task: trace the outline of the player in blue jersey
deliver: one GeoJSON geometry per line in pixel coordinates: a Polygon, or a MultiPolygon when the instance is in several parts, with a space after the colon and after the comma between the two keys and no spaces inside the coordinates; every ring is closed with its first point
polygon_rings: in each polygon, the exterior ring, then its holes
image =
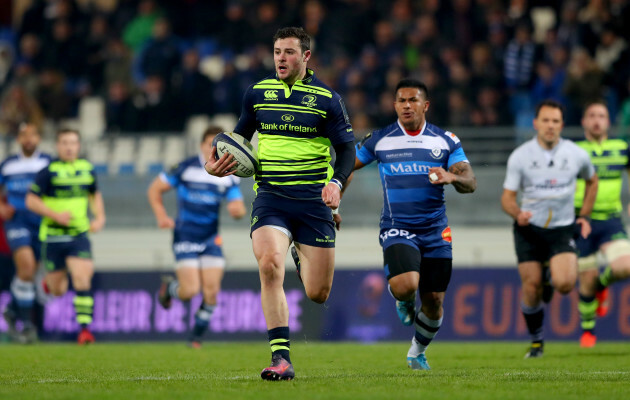
{"type": "MultiPolygon", "coordinates": [[[[389,289],[395,299],[397,312],[404,325],[414,325],[415,332],[407,357],[408,367],[418,370],[430,370],[425,355],[425,350],[437,333],[443,321],[443,300],[451,276],[452,266],[452,237],[446,214],[444,186],[450,184],[460,193],[472,193],[476,188],[476,178],[459,140],[455,135],[427,122],[425,117],[430,105],[427,88],[422,82],[412,79],[403,79],[397,84],[394,105],[399,120],[384,128],[370,133],[357,145],[355,170],[377,160],[383,189],[384,203],[380,221],[380,243],[383,249],[385,274],[389,282],[389,289]],[[415,309],[416,291],[420,292],[421,307],[415,309]]],[[[335,216],[336,223],[341,223],[341,216],[335,216]]]]}
{"type": "MultiPolygon", "coordinates": [[[[341,189],[352,169],[355,157],[353,132],[341,97],[316,77],[313,71],[307,68],[307,63],[311,57],[310,38],[302,28],[289,27],[278,30],[273,39],[275,74],[249,87],[244,96],[241,116],[234,131],[249,139],[258,131],[258,151],[259,169],[256,175],[256,193],[251,216],[251,234],[254,254],[258,262],[261,284],[261,298],[272,355],[271,365],[262,371],[261,377],[266,380],[292,380],[295,374],[290,359],[289,312],[283,287],[285,257],[293,241],[298,270],[308,298],[318,303],[326,302],[333,282],[335,233],[332,212],[339,204],[341,189]],[[334,167],[330,165],[330,145],[334,148],[336,156],[334,167]]],[[[207,173],[218,176],[233,174],[232,156],[225,155],[218,160],[211,157],[206,164],[207,173]]]]}
{"type": "Polygon", "coordinates": [[[38,151],[37,148],[41,138],[36,126],[32,124],[22,124],[16,139],[22,152],[10,156],[0,164],[0,184],[4,187],[7,197],[7,203],[0,202],[0,216],[5,221],[5,228],[6,236],[12,252],[16,270],[16,274],[11,284],[11,300],[4,311],[3,315],[8,325],[10,335],[13,339],[22,343],[29,343],[36,339],[37,333],[33,320],[33,310],[36,294],[34,281],[40,254],[40,244],[38,236],[40,217],[27,209],[25,205],[25,196],[36,174],[50,163],[51,157],[38,151]],[[22,321],[23,328],[21,332],[17,331],[16,324],[17,320],[22,321]]]}
{"type": "Polygon", "coordinates": [[[170,276],[164,277],[159,294],[160,304],[169,309],[173,297],[187,302],[201,291],[203,299],[199,309],[195,315],[195,322],[189,341],[191,347],[196,348],[201,347],[201,340],[216,306],[225,264],[221,248],[221,238],[218,232],[219,220],[219,209],[222,201],[226,200],[228,213],[235,219],[243,218],[246,212],[239,186],[239,178],[231,176],[223,178],[208,175],[203,168],[213,149],[212,142],[214,138],[222,129],[215,127],[208,127],[202,136],[200,147],[200,154],[186,159],[171,170],[156,177],[148,189],[148,199],[156,218],[159,229],[174,229],[173,242],[173,249],[176,261],[176,279],[170,276]],[[177,194],[178,211],[176,222],[169,216],[162,202],[162,195],[174,188],[177,194]]]}

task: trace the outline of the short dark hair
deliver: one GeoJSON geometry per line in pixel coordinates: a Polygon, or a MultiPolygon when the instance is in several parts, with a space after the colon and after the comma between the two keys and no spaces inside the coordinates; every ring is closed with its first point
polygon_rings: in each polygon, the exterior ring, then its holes
{"type": "Polygon", "coordinates": [[[564,106],[559,102],[555,100],[549,99],[547,99],[542,101],[536,106],[535,113],[535,117],[537,118],[542,107],[546,106],[549,107],[559,109],[561,113],[562,118],[564,118],[564,106]]]}
{"type": "Polygon", "coordinates": [[[201,139],[201,143],[204,143],[208,137],[211,137],[225,131],[220,127],[211,125],[212,126],[207,127],[205,131],[204,131],[201,139]]]}
{"type": "Polygon", "coordinates": [[[69,128],[61,128],[63,129],[59,129],[56,134],[56,140],[58,141],[61,136],[70,133],[74,133],[79,139],[80,141],[81,137],[81,136],[78,130],[69,128]]]}
{"type": "Polygon", "coordinates": [[[305,32],[303,28],[299,27],[285,27],[279,29],[276,33],[273,38],[273,45],[278,39],[295,38],[299,40],[302,53],[310,49],[311,45],[311,39],[309,35],[305,32]]]}
{"type": "Polygon", "coordinates": [[[601,105],[607,109],[608,109],[608,106],[605,100],[601,99],[595,99],[593,100],[587,101],[587,102],[583,108],[583,115],[591,106],[596,105],[601,105]]]}
{"type": "Polygon", "coordinates": [[[424,96],[426,101],[428,98],[428,89],[426,85],[422,82],[416,79],[410,78],[405,78],[400,80],[396,87],[394,95],[395,93],[395,96],[400,88],[416,88],[420,90],[424,96]]]}

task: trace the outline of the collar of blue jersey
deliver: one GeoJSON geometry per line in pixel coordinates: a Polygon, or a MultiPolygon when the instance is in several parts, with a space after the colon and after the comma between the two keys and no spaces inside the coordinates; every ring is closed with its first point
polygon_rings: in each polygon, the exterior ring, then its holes
{"type": "MultiPolygon", "coordinates": [[[[397,119],[397,123],[399,127],[404,134],[408,136],[412,136],[408,134],[407,131],[401,123],[399,119],[397,119]]],[[[425,120],[423,125],[418,136],[419,136],[423,135],[427,125],[427,121],[425,120]]]]}
{"type": "MultiPolygon", "coordinates": [[[[306,70],[306,76],[304,79],[298,80],[294,83],[297,84],[300,82],[303,84],[310,84],[314,78],[314,71],[308,68],[306,70]]],[[[281,81],[278,77],[276,72],[275,76],[275,80],[276,79],[284,84],[284,81],[281,81]]]]}
{"type": "Polygon", "coordinates": [[[20,149],[17,154],[18,154],[18,157],[22,159],[34,159],[39,158],[39,157],[41,153],[39,150],[35,150],[31,156],[29,157],[27,157],[21,149],[20,149]]]}

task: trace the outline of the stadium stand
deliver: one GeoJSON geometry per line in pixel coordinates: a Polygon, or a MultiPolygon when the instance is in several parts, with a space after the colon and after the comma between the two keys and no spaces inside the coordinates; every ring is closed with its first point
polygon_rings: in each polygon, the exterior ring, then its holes
{"type": "Polygon", "coordinates": [[[135,174],[136,144],[138,138],[132,137],[117,137],[113,139],[111,156],[109,160],[109,173],[116,175],[130,175],[135,174]]]}
{"type": "Polygon", "coordinates": [[[135,173],[142,176],[145,175],[155,175],[164,169],[162,154],[162,138],[153,136],[143,136],[138,139],[138,149],[135,158],[135,173]]]}

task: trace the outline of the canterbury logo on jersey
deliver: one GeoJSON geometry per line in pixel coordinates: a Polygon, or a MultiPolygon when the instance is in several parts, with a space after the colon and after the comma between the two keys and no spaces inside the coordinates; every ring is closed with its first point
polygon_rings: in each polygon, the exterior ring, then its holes
{"type": "Polygon", "coordinates": [[[278,100],[278,93],[277,95],[278,90],[266,90],[264,93],[265,100],[278,100]]]}

